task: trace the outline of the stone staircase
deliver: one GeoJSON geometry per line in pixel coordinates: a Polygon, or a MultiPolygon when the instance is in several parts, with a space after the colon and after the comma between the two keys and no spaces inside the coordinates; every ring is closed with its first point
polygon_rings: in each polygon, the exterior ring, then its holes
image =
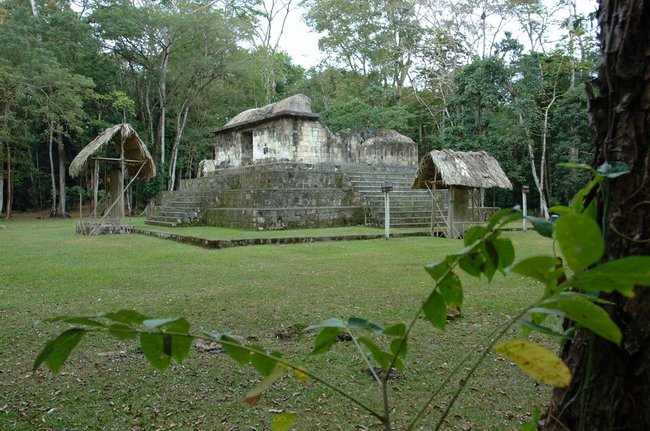
{"type": "Polygon", "coordinates": [[[285,162],[278,162],[216,171],[213,176],[181,181],[181,190],[162,193],[162,203],[151,212],[145,224],[171,226],[198,224],[214,226],[255,229],[281,229],[303,227],[323,227],[362,224],[364,219],[363,202],[338,166],[323,164],[305,164],[285,162]]]}
{"type": "MultiPolygon", "coordinates": [[[[379,226],[384,226],[385,209],[384,196],[381,187],[383,183],[390,182],[394,188],[389,194],[390,204],[390,222],[392,227],[431,227],[432,196],[428,190],[419,190],[411,188],[415,175],[416,168],[412,167],[359,165],[347,165],[342,168],[346,173],[356,192],[360,194],[366,205],[367,211],[367,224],[379,226]]],[[[442,224],[443,211],[441,207],[436,213],[442,224]]],[[[445,202],[445,198],[441,195],[436,199],[440,202],[445,202]]]]}
{"type": "Polygon", "coordinates": [[[218,196],[223,187],[223,180],[216,176],[192,179],[186,179],[181,181],[179,190],[162,192],[160,196],[161,203],[150,210],[150,211],[144,224],[171,227],[203,224],[203,211],[208,207],[218,202],[218,196]]]}
{"type": "MultiPolygon", "coordinates": [[[[430,227],[432,200],[429,190],[411,190],[416,168],[393,166],[306,164],[282,162],[218,170],[211,176],[181,181],[180,190],[161,193],[161,203],[150,211],[146,224],[164,226],[205,225],[254,229],[280,229],[300,227],[320,227],[364,224],[384,226],[384,196],[381,190],[382,183],[391,182],[394,190],[390,193],[391,227],[430,227]]],[[[439,197],[437,202],[446,202],[445,197],[439,197]]],[[[436,215],[442,220],[441,207],[436,215]]]]}

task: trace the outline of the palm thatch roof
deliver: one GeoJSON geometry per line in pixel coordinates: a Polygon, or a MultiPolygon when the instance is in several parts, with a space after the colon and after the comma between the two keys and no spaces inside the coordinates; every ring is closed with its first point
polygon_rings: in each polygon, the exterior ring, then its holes
{"type": "Polygon", "coordinates": [[[110,127],[99,135],[85,147],[81,151],[72,162],[69,168],[69,172],[72,177],[77,177],[82,172],[91,156],[97,152],[105,145],[113,141],[119,154],[120,150],[120,143],[124,140],[124,148],[127,170],[131,176],[135,176],[144,162],[144,164],[139,177],[146,180],[154,177],[156,174],[156,169],[155,164],[145,144],[140,138],[134,129],[127,122],[110,127]]]}
{"type": "Polygon", "coordinates": [[[412,188],[426,188],[428,183],[435,181],[439,187],[460,186],[475,188],[497,188],[512,189],[512,185],[495,158],[483,151],[477,152],[464,152],[449,150],[434,150],[424,156],[419,165],[414,183],[412,188]]]}
{"type": "Polygon", "coordinates": [[[312,112],[311,107],[311,100],[306,96],[302,94],[297,94],[279,101],[259,108],[249,109],[238,114],[222,127],[215,130],[216,133],[237,128],[252,126],[270,119],[284,116],[299,117],[314,119],[320,118],[320,115],[312,112]]]}

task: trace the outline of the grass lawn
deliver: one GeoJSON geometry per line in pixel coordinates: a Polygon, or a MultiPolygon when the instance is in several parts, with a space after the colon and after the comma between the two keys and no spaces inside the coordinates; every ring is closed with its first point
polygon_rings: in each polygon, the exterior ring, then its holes
{"type": "MultiPolygon", "coordinates": [[[[139,235],[77,236],[73,220],[20,220],[0,221],[0,308],[0,430],[267,430],[275,411],[298,412],[295,430],[380,430],[375,420],[324,387],[285,377],[253,407],[243,402],[244,393],[257,382],[254,370],[240,368],[224,355],[194,348],[187,361],[161,374],[146,364],[136,344],[103,337],[86,337],[58,376],[42,369],[32,375],[31,364],[45,341],[63,327],[37,321],[61,314],[88,314],[131,307],[154,317],[184,316],[197,327],[218,331],[229,330],[251,341],[277,350],[379,408],[382,399],[351,343],[338,343],[328,355],[310,356],[314,335],[301,333],[300,328],[330,317],[360,316],[387,325],[408,320],[433,285],[423,266],[463,247],[461,241],[426,237],[379,240],[244,247],[210,250],[139,235]]],[[[416,328],[410,341],[405,374],[391,386],[396,430],[405,425],[433,388],[467,351],[472,351],[491,330],[540,294],[542,287],[516,276],[504,278],[498,274],[491,285],[465,277],[465,306],[463,317],[450,323],[446,332],[435,331],[423,320],[416,328]]],[[[460,398],[444,428],[451,430],[516,430],[534,408],[541,407],[550,396],[550,388],[538,385],[509,363],[492,355],[487,359],[460,398]]],[[[535,233],[509,233],[518,246],[518,257],[550,251],[551,243],[535,233]]],[[[441,394],[420,426],[429,430],[448,401],[455,386],[441,394]]],[[[201,228],[182,228],[174,231],[184,235],[201,228]]]]}

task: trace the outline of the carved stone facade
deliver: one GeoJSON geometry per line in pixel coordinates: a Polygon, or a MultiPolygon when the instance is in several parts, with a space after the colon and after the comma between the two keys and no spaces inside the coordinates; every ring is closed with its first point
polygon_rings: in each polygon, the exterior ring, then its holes
{"type": "MultiPolygon", "coordinates": [[[[411,139],[392,130],[347,130],[333,135],[320,119],[320,115],[311,112],[311,103],[308,97],[298,94],[271,105],[242,112],[225,125],[215,131],[216,143],[213,163],[204,163],[204,167],[211,165],[215,168],[235,167],[272,162],[279,162],[349,164],[363,163],[381,165],[408,166],[417,166],[417,144],[411,139]]],[[[210,169],[205,167],[200,175],[206,175],[210,169]]]]}

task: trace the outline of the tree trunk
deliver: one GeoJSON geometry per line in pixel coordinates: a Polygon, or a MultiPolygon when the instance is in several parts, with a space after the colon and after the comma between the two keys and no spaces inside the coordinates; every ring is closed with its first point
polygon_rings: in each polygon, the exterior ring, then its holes
{"type": "Polygon", "coordinates": [[[57,144],[58,154],[58,162],[59,178],[58,185],[59,187],[58,196],[59,194],[57,213],[60,217],[66,217],[66,192],[65,188],[66,184],[65,153],[64,149],[63,134],[59,133],[57,144]]]}
{"type": "MultiPolygon", "coordinates": [[[[650,177],[650,63],[648,55],[650,51],[650,0],[602,0],[598,14],[602,52],[598,83],[599,95],[590,97],[590,117],[596,149],[595,165],[616,161],[625,162],[631,167],[631,173],[609,181],[607,186],[611,193],[609,201],[599,203],[600,212],[605,218],[606,250],[604,260],[633,255],[650,255],[650,177]]],[[[650,429],[650,288],[636,288],[636,297],[629,299],[613,294],[604,297],[614,302],[609,311],[623,332],[623,340],[620,347],[579,330],[572,342],[565,345],[562,356],[574,373],[569,389],[555,391],[544,426],[545,430],[601,430],[634,431],[650,429]]]]}
{"type": "Polygon", "coordinates": [[[177,162],[178,156],[178,152],[186,123],[188,114],[190,108],[189,101],[185,100],[176,118],[176,134],[172,150],[172,158],[168,173],[169,175],[168,190],[174,190],[175,184],[177,162]]]}
{"type": "Polygon", "coordinates": [[[11,173],[12,175],[11,156],[11,145],[7,142],[6,148],[7,152],[6,167],[7,176],[6,181],[6,203],[5,218],[9,219],[11,215],[12,201],[13,196],[12,180],[11,173]]]}
{"type": "Polygon", "coordinates": [[[49,124],[48,147],[48,152],[50,168],[51,190],[51,216],[55,216],[57,213],[57,209],[56,200],[57,196],[56,179],[54,167],[53,154],[53,141],[54,127],[51,121],[49,124]]]}
{"type": "Polygon", "coordinates": [[[4,154],[3,156],[4,148],[4,142],[0,140],[0,213],[1,215],[4,204],[4,180],[5,176],[4,165],[4,154]]]}
{"type": "MultiPolygon", "coordinates": [[[[4,141],[0,140],[0,213],[1,215],[4,203],[4,181],[5,177],[4,164],[4,141]]],[[[8,117],[7,113],[9,108],[8,104],[5,104],[4,111],[5,115],[4,116],[3,123],[5,131],[8,129],[8,117]]]]}
{"type": "Polygon", "coordinates": [[[168,44],[163,46],[162,58],[159,70],[159,80],[158,84],[160,115],[159,120],[159,127],[158,134],[159,138],[160,160],[161,165],[165,165],[166,141],[166,133],[165,129],[166,125],[166,95],[167,97],[166,82],[168,65],[170,52],[170,44],[168,44]]]}

